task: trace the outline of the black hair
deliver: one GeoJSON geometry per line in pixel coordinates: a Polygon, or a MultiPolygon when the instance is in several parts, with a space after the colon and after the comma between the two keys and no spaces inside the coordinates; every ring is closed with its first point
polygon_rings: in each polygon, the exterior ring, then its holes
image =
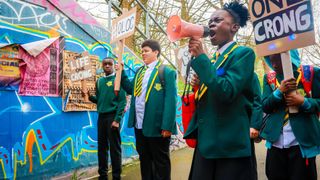
{"type": "Polygon", "coordinates": [[[116,64],[116,62],[114,58],[110,57],[106,57],[101,61],[106,60],[113,60],[113,63],[116,64]]]}
{"type": "Polygon", "coordinates": [[[146,46],[151,48],[153,52],[154,51],[157,50],[159,52],[157,56],[158,57],[160,56],[161,50],[159,42],[155,40],[149,39],[147,40],[146,40],[142,43],[141,48],[146,47],[146,46]]]}
{"type": "Polygon", "coordinates": [[[224,4],[222,9],[225,10],[231,14],[234,19],[234,21],[240,25],[240,27],[242,27],[246,26],[247,22],[249,19],[249,12],[246,6],[244,6],[244,4],[239,2],[238,0],[235,0],[229,3],[226,3],[224,4]]]}

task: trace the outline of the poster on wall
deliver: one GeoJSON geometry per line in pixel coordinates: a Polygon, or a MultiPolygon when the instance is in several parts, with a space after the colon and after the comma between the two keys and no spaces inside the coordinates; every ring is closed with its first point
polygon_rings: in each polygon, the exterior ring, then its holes
{"type": "Polygon", "coordinates": [[[20,82],[21,82],[19,66],[20,60],[18,55],[19,51],[19,45],[11,45],[1,48],[0,49],[0,90],[18,90],[20,82]]]}
{"type": "Polygon", "coordinates": [[[22,79],[21,83],[19,87],[19,95],[30,96],[50,96],[55,97],[59,96],[59,82],[61,81],[59,77],[60,65],[60,46],[62,39],[56,39],[52,44],[47,47],[40,53],[35,56],[30,54],[30,51],[26,51],[24,48],[20,48],[19,55],[21,60],[20,65],[21,79],[22,79]]]}
{"type": "Polygon", "coordinates": [[[90,92],[90,94],[95,94],[96,70],[96,66],[99,61],[99,57],[97,56],[89,55],[87,51],[81,54],[69,51],[64,51],[63,56],[63,64],[64,62],[63,69],[63,95],[62,100],[63,111],[96,111],[96,104],[89,101],[88,94],[82,92],[90,92]]]}

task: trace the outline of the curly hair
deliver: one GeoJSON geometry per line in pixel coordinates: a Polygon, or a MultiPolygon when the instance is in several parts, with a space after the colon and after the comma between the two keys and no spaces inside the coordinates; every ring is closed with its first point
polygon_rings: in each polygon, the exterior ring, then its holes
{"type": "Polygon", "coordinates": [[[244,4],[239,2],[239,0],[235,0],[229,3],[226,3],[224,4],[222,9],[225,10],[230,13],[233,17],[235,22],[238,23],[239,23],[240,27],[242,27],[246,26],[247,22],[250,18],[249,16],[249,12],[246,6],[244,6],[244,4]]]}

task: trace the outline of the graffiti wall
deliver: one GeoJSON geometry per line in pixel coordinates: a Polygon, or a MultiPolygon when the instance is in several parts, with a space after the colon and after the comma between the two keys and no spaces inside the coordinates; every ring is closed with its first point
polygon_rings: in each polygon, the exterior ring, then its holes
{"type": "MultiPolygon", "coordinates": [[[[78,169],[97,165],[97,113],[92,111],[76,112],[62,112],[62,96],[56,97],[34,96],[20,96],[16,90],[0,90],[0,179],[45,179],[78,169]]],[[[25,1],[11,0],[0,0],[0,47],[11,44],[24,44],[56,37],[65,37],[65,50],[80,53],[86,51],[93,55],[98,56],[100,60],[108,56],[112,56],[113,48],[109,43],[110,33],[102,27],[73,0],[29,0],[25,1]]],[[[132,129],[126,128],[129,113],[125,113],[121,126],[121,133],[123,158],[128,159],[136,156],[134,133],[132,129]]],[[[134,77],[134,70],[141,66],[141,62],[127,47],[123,56],[126,72],[130,77],[134,77]]],[[[172,148],[178,148],[184,145],[181,135],[182,130],[181,117],[181,100],[178,105],[177,123],[180,135],[173,137],[172,148]]]]}

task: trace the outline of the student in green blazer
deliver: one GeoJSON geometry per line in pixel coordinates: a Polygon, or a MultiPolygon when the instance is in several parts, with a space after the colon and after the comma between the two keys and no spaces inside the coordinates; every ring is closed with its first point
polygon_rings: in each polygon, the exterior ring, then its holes
{"type": "Polygon", "coordinates": [[[99,114],[98,119],[97,125],[98,133],[98,163],[99,167],[98,171],[99,175],[99,179],[108,179],[108,150],[110,150],[111,161],[112,169],[112,180],[121,180],[121,162],[122,158],[121,153],[121,141],[119,125],[123,116],[124,111],[126,104],[126,95],[124,90],[120,89],[119,95],[117,97],[114,93],[114,81],[115,77],[114,68],[114,59],[109,57],[102,60],[102,67],[105,73],[105,76],[99,78],[96,83],[96,95],[91,95],[88,91],[89,100],[97,104],[97,110],[99,114]]]}
{"type": "Polygon", "coordinates": [[[272,67],[277,75],[266,74],[264,78],[263,103],[263,110],[270,115],[266,122],[266,125],[261,134],[262,137],[266,139],[267,143],[266,172],[268,179],[287,179],[292,180],[296,179],[317,180],[317,175],[315,158],[320,152],[320,122],[317,115],[320,111],[320,69],[315,67],[313,79],[311,96],[307,96],[301,81],[301,75],[302,71],[299,67],[300,63],[299,55],[297,50],[291,50],[290,52],[294,73],[294,78],[284,79],[283,74],[280,54],[271,55],[265,58],[267,63],[272,67]],[[299,112],[294,114],[288,113],[287,108],[290,106],[295,106],[299,108],[299,112]],[[288,94],[288,92],[297,90],[298,93],[288,94]]]}
{"type": "Polygon", "coordinates": [[[192,168],[189,178],[193,180],[204,179],[221,179],[248,180],[252,179],[251,147],[250,142],[250,122],[254,99],[254,68],[255,54],[253,50],[247,47],[239,46],[233,39],[239,28],[245,26],[248,19],[248,9],[237,1],[232,2],[224,5],[222,9],[213,12],[209,21],[210,35],[211,44],[218,47],[217,53],[210,60],[204,52],[201,41],[193,38],[189,41],[189,50],[194,58],[191,62],[191,66],[197,74],[200,80],[200,87],[196,95],[196,110],[193,118],[185,134],[185,138],[189,138],[196,137],[198,143],[195,151],[192,168]]]}
{"type": "Polygon", "coordinates": [[[161,52],[160,45],[156,40],[147,40],[142,43],[142,58],[145,64],[145,65],[138,69],[133,81],[130,81],[124,72],[121,81],[121,85],[126,92],[132,95],[128,125],[129,128],[135,127],[136,144],[136,148],[139,155],[142,179],[148,180],[151,179],[161,179],[166,180],[170,179],[171,169],[169,151],[170,139],[171,135],[177,133],[176,120],[176,98],[177,94],[176,81],[176,72],[168,67],[164,66],[163,73],[163,81],[162,83],[159,73],[159,69],[162,63],[158,58],[161,52]]]}

